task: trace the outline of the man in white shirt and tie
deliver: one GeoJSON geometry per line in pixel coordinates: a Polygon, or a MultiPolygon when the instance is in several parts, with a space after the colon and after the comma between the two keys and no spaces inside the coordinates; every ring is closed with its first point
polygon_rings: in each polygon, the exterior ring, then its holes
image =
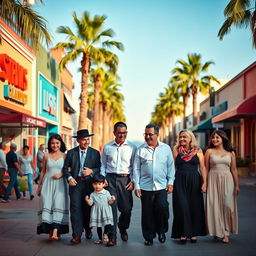
{"type": "Polygon", "coordinates": [[[108,184],[106,188],[110,193],[110,194],[115,196],[116,200],[112,207],[114,223],[114,229],[111,233],[111,238],[109,235],[109,241],[106,246],[112,246],[116,245],[116,230],[118,225],[119,230],[121,235],[121,239],[126,242],[128,239],[127,229],[129,228],[130,222],[133,203],[132,195],[133,185],[132,179],[133,173],[133,163],[136,150],[136,146],[130,142],[126,140],[127,134],[127,125],[122,122],[117,122],[114,126],[114,132],[115,139],[104,146],[101,158],[101,169],[100,173],[105,176],[108,184]],[[119,219],[117,216],[117,207],[120,212],[119,219]]]}
{"type": "Polygon", "coordinates": [[[134,169],[133,176],[135,188],[135,193],[137,197],[141,198],[142,212],[141,220],[143,236],[145,240],[144,244],[148,246],[152,245],[156,234],[158,234],[158,239],[160,243],[164,243],[166,239],[165,233],[168,231],[169,207],[167,199],[167,194],[172,193],[175,174],[175,169],[173,157],[170,147],[166,144],[161,142],[158,140],[159,132],[159,127],[154,124],[147,124],[144,135],[146,143],[140,146],[137,151],[134,162],[134,169]]]}

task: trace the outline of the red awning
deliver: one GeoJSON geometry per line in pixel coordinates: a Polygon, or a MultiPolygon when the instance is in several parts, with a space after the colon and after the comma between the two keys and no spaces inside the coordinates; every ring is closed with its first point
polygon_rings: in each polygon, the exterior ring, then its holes
{"type": "Polygon", "coordinates": [[[256,115],[256,95],[254,95],[250,97],[246,99],[245,99],[236,106],[228,110],[213,118],[212,119],[212,123],[220,122],[221,121],[232,118],[240,118],[246,116],[256,115]]]}
{"type": "Polygon", "coordinates": [[[0,123],[20,123],[25,124],[29,126],[37,127],[41,127],[45,128],[46,127],[46,123],[44,120],[30,116],[25,114],[18,113],[14,113],[12,114],[0,114],[0,123]]]}

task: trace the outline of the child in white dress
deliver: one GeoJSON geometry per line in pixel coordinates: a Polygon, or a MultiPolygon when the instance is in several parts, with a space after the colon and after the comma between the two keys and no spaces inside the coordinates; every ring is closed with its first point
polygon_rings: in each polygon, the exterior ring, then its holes
{"type": "Polygon", "coordinates": [[[90,206],[92,206],[90,220],[90,227],[97,227],[97,231],[99,239],[95,241],[95,244],[101,244],[104,242],[108,242],[108,234],[112,225],[113,225],[113,218],[112,209],[110,205],[114,203],[115,199],[115,196],[111,196],[109,192],[108,191],[104,189],[105,183],[105,177],[101,175],[95,175],[93,179],[92,185],[95,191],[91,193],[90,196],[91,197],[87,196],[85,198],[86,203],[90,206]],[[103,240],[102,238],[102,227],[104,227],[104,229],[103,240]]]}

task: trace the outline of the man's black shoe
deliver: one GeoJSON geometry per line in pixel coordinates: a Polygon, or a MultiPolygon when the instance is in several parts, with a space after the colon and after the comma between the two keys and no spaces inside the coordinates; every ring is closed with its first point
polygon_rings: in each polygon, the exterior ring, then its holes
{"type": "Polygon", "coordinates": [[[144,243],[144,245],[149,246],[151,246],[153,243],[153,241],[145,240],[144,243]]]}
{"type": "Polygon", "coordinates": [[[85,232],[85,235],[86,239],[90,240],[91,238],[92,240],[92,232],[93,231],[89,230],[85,232]]]}
{"type": "Polygon", "coordinates": [[[121,239],[125,242],[129,241],[128,240],[128,235],[126,231],[127,230],[120,230],[121,239]]]}
{"type": "Polygon", "coordinates": [[[160,233],[158,236],[158,239],[160,243],[165,243],[166,239],[166,237],[164,233],[160,233]]]}

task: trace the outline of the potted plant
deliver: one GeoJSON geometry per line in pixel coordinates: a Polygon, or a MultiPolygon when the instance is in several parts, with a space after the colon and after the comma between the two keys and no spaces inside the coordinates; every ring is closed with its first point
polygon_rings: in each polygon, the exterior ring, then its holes
{"type": "Polygon", "coordinates": [[[240,177],[248,177],[249,170],[250,158],[248,157],[244,158],[240,157],[237,157],[237,162],[236,160],[237,165],[238,175],[240,177]]]}

